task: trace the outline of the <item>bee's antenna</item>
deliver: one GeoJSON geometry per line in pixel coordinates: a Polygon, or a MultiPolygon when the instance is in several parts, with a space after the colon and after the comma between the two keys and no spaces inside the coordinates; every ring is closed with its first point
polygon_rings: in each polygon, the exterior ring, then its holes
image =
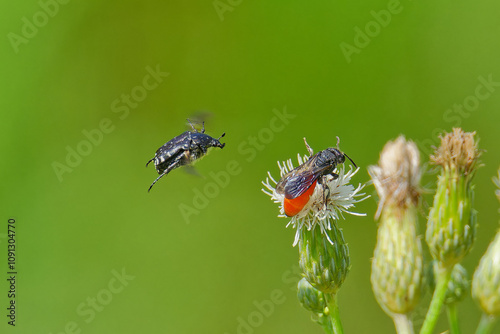
{"type": "Polygon", "coordinates": [[[343,153],[345,157],[347,157],[351,162],[354,166],[356,169],[357,167],[357,165],[355,163],[347,154],[343,153]]]}
{"type": "Polygon", "coordinates": [[[226,135],[225,134],[224,132],[219,138],[216,139],[219,140],[226,135]]]}

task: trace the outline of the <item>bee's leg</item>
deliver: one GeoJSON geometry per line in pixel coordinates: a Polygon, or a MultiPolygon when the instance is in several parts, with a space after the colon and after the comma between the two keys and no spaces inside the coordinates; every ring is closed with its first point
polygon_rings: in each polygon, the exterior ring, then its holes
{"type": "Polygon", "coordinates": [[[202,129],[201,133],[205,133],[205,123],[203,120],[202,125],[202,129]]]}
{"type": "Polygon", "coordinates": [[[303,139],[307,150],[311,157],[313,155],[313,151],[311,147],[308,144],[305,137],[303,139]]]}
{"type": "MultiPolygon", "coordinates": [[[[323,210],[326,211],[327,207],[327,199],[329,198],[330,194],[330,189],[326,182],[325,176],[323,176],[317,181],[322,185],[323,191],[323,210]]],[[[338,175],[337,176],[338,178],[338,175]]]]}
{"type": "Polygon", "coordinates": [[[340,176],[337,174],[332,172],[330,175],[332,175],[333,179],[335,180],[340,176]]]}

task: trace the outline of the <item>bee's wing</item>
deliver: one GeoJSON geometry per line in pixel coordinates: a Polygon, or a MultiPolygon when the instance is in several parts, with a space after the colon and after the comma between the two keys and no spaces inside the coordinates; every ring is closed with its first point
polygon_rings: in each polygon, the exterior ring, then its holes
{"type": "Polygon", "coordinates": [[[288,178],[285,188],[285,197],[288,199],[293,199],[298,197],[311,187],[316,180],[321,176],[328,167],[321,168],[315,167],[311,167],[298,172],[288,178]]]}

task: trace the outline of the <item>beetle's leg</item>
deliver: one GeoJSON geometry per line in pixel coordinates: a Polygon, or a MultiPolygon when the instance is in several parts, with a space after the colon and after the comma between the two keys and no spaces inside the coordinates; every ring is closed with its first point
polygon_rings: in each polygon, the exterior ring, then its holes
{"type": "Polygon", "coordinates": [[[191,127],[194,132],[198,132],[194,126],[188,118],[187,120],[191,127]]]}
{"type": "Polygon", "coordinates": [[[155,183],[161,178],[167,174],[173,169],[171,168],[167,168],[162,174],[155,179],[149,188],[148,191],[149,192],[155,183]]]}
{"type": "Polygon", "coordinates": [[[307,150],[311,157],[313,155],[313,151],[311,147],[308,144],[305,137],[303,139],[307,150]]]}
{"type": "Polygon", "coordinates": [[[177,156],[169,165],[153,182],[149,188],[148,191],[149,192],[155,183],[164,176],[166,175],[172,170],[178,167],[183,166],[181,165],[183,164],[179,165],[182,161],[182,159],[188,158],[187,153],[188,155],[188,152],[184,152],[184,153],[177,156]]]}
{"type": "Polygon", "coordinates": [[[176,158],[159,176],[155,179],[149,188],[148,191],[149,192],[155,183],[164,176],[166,175],[172,170],[180,166],[177,166],[183,155],[180,155],[182,156],[176,158]]]}
{"type": "Polygon", "coordinates": [[[154,157],[146,163],[146,168],[148,166],[150,162],[152,162],[155,158],[157,156],[154,157]]]}

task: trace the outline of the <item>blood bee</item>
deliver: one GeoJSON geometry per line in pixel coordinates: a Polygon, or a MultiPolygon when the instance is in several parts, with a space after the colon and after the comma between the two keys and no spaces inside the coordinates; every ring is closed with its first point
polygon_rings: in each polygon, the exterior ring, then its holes
{"type": "Polygon", "coordinates": [[[330,190],[326,184],[326,176],[331,175],[334,179],[338,178],[338,174],[333,173],[337,165],[345,162],[346,156],[357,169],[357,167],[353,160],[344,153],[339,150],[339,139],[337,136],[337,148],[328,148],[315,154],[304,138],[305,145],[311,157],[305,162],[296,168],[284,175],[276,185],[276,191],[280,194],[284,194],[284,210],[286,215],[290,217],[297,215],[306,205],[309,201],[318,183],[324,186],[325,190],[323,194],[323,199],[325,204],[330,190]]]}

